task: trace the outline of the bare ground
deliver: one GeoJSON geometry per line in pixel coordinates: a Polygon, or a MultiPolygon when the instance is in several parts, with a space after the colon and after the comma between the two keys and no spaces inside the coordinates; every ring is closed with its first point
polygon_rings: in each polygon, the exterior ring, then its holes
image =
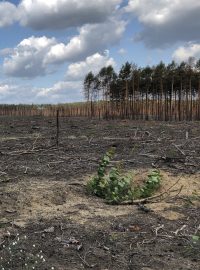
{"type": "MultiPolygon", "coordinates": [[[[1,117],[0,123],[0,253],[3,259],[0,266],[7,263],[10,255],[5,252],[5,247],[15,239],[18,233],[22,239],[25,235],[29,238],[19,243],[19,248],[27,254],[43,251],[46,261],[41,267],[34,264],[35,269],[79,269],[141,269],[145,270],[200,269],[200,261],[199,257],[200,245],[192,240],[193,235],[198,235],[200,228],[200,142],[200,123],[169,123],[125,121],[101,121],[81,119],[61,119],[60,130],[59,148],[55,148],[55,119],[35,117],[31,118],[15,118],[1,117]],[[174,191],[163,199],[147,204],[147,212],[136,205],[127,205],[115,206],[107,205],[103,200],[87,195],[85,188],[86,182],[96,170],[100,158],[112,145],[116,146],[116,154],[112,165],[120,161],[124,171],[133,173],[134,180],[138,182],[144,181],[147,174],[153,167],[161,170],[162,178],[162,187],[157,193],[161,193],[177,182],[174,191]]],[[[33,269],[24,267],[25,259],[20,260],[16,250],[12,260],[12,266],[6,265],[7,269],[33,269]]]]}

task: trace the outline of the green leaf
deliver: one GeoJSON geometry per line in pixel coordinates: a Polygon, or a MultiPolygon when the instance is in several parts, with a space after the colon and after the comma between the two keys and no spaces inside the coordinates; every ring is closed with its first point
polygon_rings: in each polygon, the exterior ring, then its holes
{"type": "Polygon", "coordinates": [[[193,235],[192,238],[193,242],[198,242],[200,239],[200,237],[196,235],[193,235]]]}

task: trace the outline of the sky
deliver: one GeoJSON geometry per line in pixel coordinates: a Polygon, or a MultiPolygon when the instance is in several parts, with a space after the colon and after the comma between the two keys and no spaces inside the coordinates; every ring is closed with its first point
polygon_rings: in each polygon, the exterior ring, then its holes
{"type": "Polygon", "coordinates": [[[167,64],[174,60],[178,63],[182,61],[187,61],[189,57],[200,58],[200,37],[199,33],[200,25],[200,0],[194,0],[72,0],[22,0],[0,1],[0,104],[53,104],[83,101],[83,81],[86,74],[92,70],[95,74],[104,66],[113,65],[117,73],[124,62],[128,61],[142,67],[148,65],[155,65],[162,61],[167,64]]]}

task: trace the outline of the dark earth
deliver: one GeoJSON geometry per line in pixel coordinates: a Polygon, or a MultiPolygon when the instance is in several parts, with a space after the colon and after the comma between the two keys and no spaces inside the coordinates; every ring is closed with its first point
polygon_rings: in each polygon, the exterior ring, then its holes
{"type": "Polygon", "coordinates": [[[200,122],[149,122],[122,120],[110,121],[90,119],[70,118],[60,118],[59,144],[56,146],[56,119],[50,118],[44,118],[39,117],[0,117],[0,270],[15,269],[51,269],[68,270],[91,269],[111,270],[118,269],[143,270],[200,269],[200,128],[200,122]],[[162,187],[159,193],[176,183],[174,191],[164,198],[146,204],[144,209],[138,205],[125,205],[115,206],[106,204],[103,200],[87,194],[85,185],[92,175],[96,173],[100,158],[113,146],[117,149],[110,166],[120,164],[123,171],[133,173],[136,181],[144,181],[149,171],[156,168],[160,170],[163,179],[162,187]],[[42,254],[42,259],[36,255],[42,254]]]}

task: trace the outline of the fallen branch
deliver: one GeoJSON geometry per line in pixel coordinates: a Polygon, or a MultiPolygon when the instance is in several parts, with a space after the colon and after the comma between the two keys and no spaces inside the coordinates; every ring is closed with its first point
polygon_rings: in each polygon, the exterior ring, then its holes
{"type": "MultiPolygon", "coordinates": [[[[166,190],[163,192],[159,194],[149,197],[142,199],[125,201],[120,203],[122,205],[131,205],[146,204],[150,202],[152,202],[152,200],[157,199],[162,197],[163,195],[168,194],[171,192],[177,191],[178,190],[172,190],[173,187],[177,185],[180,180],[180,177],[175,183],[166,190]]],[[[183,187],[182,185],[181,187],[178,191],[178,192],[179,195],[183,187]]],[[[177,194],[176,195],[177,197],[177,194]]]]}
{"type": "Polygon", "coordinates": [[[139,154],[139,156],[142,156],[152,158],[160,159],[163,158],[157,155],[145,154],[146,153],[142,154],[139,154]]]}
{"type": "Polygon", "coordinates": [[[5,239],[4,241],[0,242],[0,246],[4,244],[5,243],[5,239]]]}
{"type": "Polygon", "coordinates": [[[34,141],[32,147],[31,151],[32,149],[32,152],[35,148],[35,144],[36,145],[38,138],[39,140],[40,134],[37,134],[37,136],[34,141]]]}
{"type": "Polygon", "coordinates": [[[186,155],[177,145],[173,143],[172,145],[184,156],[186,155]]]}
{"type": "Polygon", "coordinates": [[[188,225],[183,225],[182,227],[173,232],[175,235],[178,235],[178,233],[184,230],[187,226],[188,225]]]}
{"type": "Polygon", "coordinates": [[[96,265],[97,264],[94,265],[90,265],[86,260],[84,255],[84,258],[82,257],[78,254],[77,253],[78,256],[86,267],[90,268],[94,268],[96,265]]]}
{"type": "Polygon", "coordinates": [[[156,228],[155,229],[156,238],[158,235],[158,231],[164,228],[164,224],[161,225],[156,228]]]}
{"type": "Polygon", "coordinates": [[[54,150],[57,148],[52,147],[50,148],[46,148],[42,149],[44,148],[30,150],[20,151],[14,151],[6,153],[7,152],[1,152],[1,154],[6,155],[14,156],[23,155],[36,153],[49,151],[50,150],[54,150]]]}

